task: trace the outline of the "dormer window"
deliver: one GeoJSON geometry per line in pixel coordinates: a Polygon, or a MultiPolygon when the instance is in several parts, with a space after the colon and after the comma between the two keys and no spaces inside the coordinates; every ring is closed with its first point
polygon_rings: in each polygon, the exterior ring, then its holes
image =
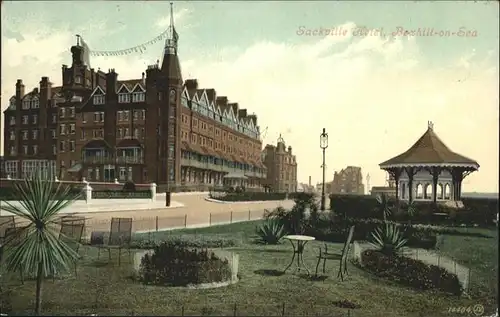
{"type": "Polygon", "coordinates": [[[188,104],[188,102],[186,98],[185,97],[181,97],[181,105],[187,108],[189,107],[188,104]]]}
{"type": "Polygon", "coordinates": [[[132,102],[144,102],[145,100],[145,93],[143,92],[134,92],[132,95],[132,102]]]}
{"type": "Polygon", "coordinates": [[[130,103],[130,94],[126,93],[121,93],[119,94],[118,95],[118,102],[121,103],[130,103]]]}
{"type": "Polygon", "coordinates": [[[105,102],[105,96],[103,95],[94,95],[93,100],[94,105],[103,105],[105,102]]]}
{"type": "Polygon", "coordinates": [[[12,110],[16,110],[16,100],[13,96],[13,98],[11,98],[9,104],[9,108],[7,109],[12,110]]]}
{"type": "Polygon", "coordinates": [[[82,77],[78,76],[76,76],[75,79],[75,83],[77,84],[81,84],[82,82],[82,77]]]}
{"type": "Polygon", "coordinates": [[[31,107],[34,109],[38,109],[40,105],[39,99],[36,96],[32,101],[31,107]]]}
{"type": "Polygon", "coordinates": [[[23,100],[22,105],[22,109],[24,110],[26,110],[30,109],[30,105],[31,101],[29,98],[27,98],[23,100]]]}

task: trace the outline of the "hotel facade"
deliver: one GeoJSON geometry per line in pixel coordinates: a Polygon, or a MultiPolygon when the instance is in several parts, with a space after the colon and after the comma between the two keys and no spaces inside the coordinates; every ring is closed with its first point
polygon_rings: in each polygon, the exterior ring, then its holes
{"type": "Polygon", "coordinates": [[[49,177],[64,180],[82,180],[107,182],[132,180],[137,183],[158,183],[160,190],[197,189],[225,185],[225,175],[242,175],[248,188],[260,189],[267,176],[267,170],[261,159],[262,146],[257,117],[224,96],[218,96],[215,89],[201,89],[196,79],[183,80],[178,55],[178,37],[173,25],[166,41],[162,61],[150,66],[136,79],[118,80],[118,73],[112,68],[106,73],[89,67],[84,45],[71,46],[72,65],[62,65],[62,86],[53,87],[48,77],[42,77],[38,87],[27,93],[21,79],[16,82],[16,94],[10,98],[8,108],[4,112],[4,174],[12,178],[25,178],[37,169],[49,177]]]}

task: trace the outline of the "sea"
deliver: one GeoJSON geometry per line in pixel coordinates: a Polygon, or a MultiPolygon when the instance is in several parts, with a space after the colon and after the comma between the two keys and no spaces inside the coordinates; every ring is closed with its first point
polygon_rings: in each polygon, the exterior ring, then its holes
{"type": "Polygon", "coordinates": [[[460,196],[464,197],[473,198],[485,198],[498,199],[499,197],[499,193],[492,193],[474,192],[465,192],[460,196]]]}

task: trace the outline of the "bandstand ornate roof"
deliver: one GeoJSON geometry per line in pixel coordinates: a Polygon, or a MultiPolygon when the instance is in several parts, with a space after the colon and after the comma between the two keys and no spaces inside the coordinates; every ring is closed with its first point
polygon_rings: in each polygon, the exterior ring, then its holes
{"type": "Polygon", "coordinates": [[[475,161],[452,151],[444,144],[434,131],[432,122],[429,122],[427,131],[420,137],[416,143],[405,152],[384,162],[379,164],[380,168],[385,169],[393,167],[416,166],[453,166],[470,168],[476,170],[479,168],[479,164],[475,161]]]}

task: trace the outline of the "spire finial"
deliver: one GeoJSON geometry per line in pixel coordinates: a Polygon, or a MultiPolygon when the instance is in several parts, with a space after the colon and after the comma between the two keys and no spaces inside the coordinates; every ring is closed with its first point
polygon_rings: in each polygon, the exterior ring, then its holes
{"type": "Polygon", "coordinates": [[[173,2],[170,2],[170,27],[172,27],[173,29],[174,25],[173,10],[173,2]]]}
{"type": "Polygon", "coordinates": [[[174,22],[173,2],[170,2],[170,24],[167,31],[166,32],[166,39],[165,43],[164,54],[175,55],[177,54],[177,45],[179,36],[178,35],[175,29],[174,22]]]}
{"type": "Polygon", "coordinates": [[[78,46],[80,46],[80,40],[81,36],[77,34],[76,33],[77,45],[78,46]]]}
{"type": "Polygon", "coordinates": [[[434,125],[432,121],[428,121],[428,128],[429,130],[433,130],[434,125]]]}

